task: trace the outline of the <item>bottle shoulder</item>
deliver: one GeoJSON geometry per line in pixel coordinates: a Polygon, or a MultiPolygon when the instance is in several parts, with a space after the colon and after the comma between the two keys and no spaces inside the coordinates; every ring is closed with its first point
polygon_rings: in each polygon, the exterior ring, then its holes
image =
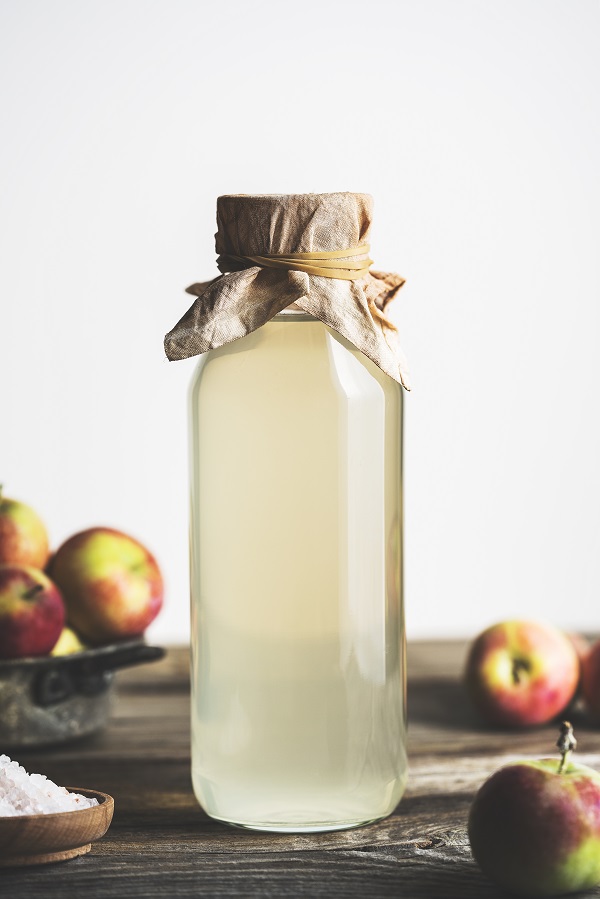
{"type": "Polygon", "coordinates": [[[354,395],[382,390],[386,395],[401,394],[400,386],[339,333],[313,316],[285,310],[260,328],[241,338],[205,353],[200,357],[192,379],[191,390],[217,385],[222,387],[227,384],[239,391],[269,390],[274,381],[295,388],[301,382],[305,389],[323,389],[329,383],[337,390],[354,395]]]}

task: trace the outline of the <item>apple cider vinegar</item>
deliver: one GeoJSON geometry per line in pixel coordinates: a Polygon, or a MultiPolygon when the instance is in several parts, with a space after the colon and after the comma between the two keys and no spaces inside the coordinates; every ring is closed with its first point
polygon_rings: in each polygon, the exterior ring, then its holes
{"type": "Polygon", "coordinates": [[[401,491],[402,387],[331,327],[303,312],[286,310],[249,334],[202,355],[190,389],[192,681],[192,769],[195,794],[207,813],[216,819],[251,828],[280,831],[317,831],[353,827],[389,814],[400,799],[406,778],[404,634],[402,600],[402,498],[401,491]]]}

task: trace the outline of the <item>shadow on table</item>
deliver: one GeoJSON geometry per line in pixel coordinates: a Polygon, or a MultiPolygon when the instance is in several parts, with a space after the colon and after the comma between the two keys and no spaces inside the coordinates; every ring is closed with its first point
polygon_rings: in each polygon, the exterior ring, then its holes
{"type": "Polygon", "coordinates": [[[466,729],[480,731],[489,730],[489,726],[484,725],[470,703],[463,684],[459,681],[432,678],[419,680],[408,683],[408,702],[410,721],[424,723],[454,730],[462,730],[466,729]]]}
{"type": "Polygon", "coordinates": [[[408,682],[408,704],[409,722],[455,732],[468,732],[474,736],[488,735],[491,740],[510,734],[515,751],[520,750],[521,744],[530,751],[539,751],[529,746],[533,737],[538,737],[541,744],[539,752],[547,752],[546,743],[550,746],[554,742],[555,736],[548,742],[548,733],[554,735],[560,721],[566,717],[573,723],[576,730],[596,735],[598,731],[598,723],[590,719],[580,699],[575,702],[559,716],[542,726],[515,728],[504,727],[484,721],[472,705],[462,682],[438,678],[427,678],[408,682]]]}

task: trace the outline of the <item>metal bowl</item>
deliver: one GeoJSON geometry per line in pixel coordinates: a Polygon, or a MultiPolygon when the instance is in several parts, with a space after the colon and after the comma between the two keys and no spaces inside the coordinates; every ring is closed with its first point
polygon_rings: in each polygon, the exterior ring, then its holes
{"type": "Polygon", "coordinates": [[[119,669],[159,659],[165,655],[164,649],[146,644],[141,639],[103,646],[64,656],[48,656],[5,661],[0,661],[0,754],[5,748],[37,746],[60,743],[95,732],[107,724],[114,697],[114,672],[119,669]]]}

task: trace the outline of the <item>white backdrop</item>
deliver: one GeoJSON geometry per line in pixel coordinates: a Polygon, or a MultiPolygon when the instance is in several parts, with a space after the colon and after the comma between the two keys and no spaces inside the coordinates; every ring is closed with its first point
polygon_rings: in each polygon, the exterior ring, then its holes
{"type": "Polygon", "coordinates": [[[168,586],[167,607],[150,631],[156,641],[184,641],[188,635],[186,389],[195,361],[167,363],[161,340],[190,303],[184,285],[214,276],[215,198],[226,192],[368,191],[377,202],[372,252],[377,268],[400,271],[407,279],[396,316],[411,364],[414,390],[406,402],[406,593],[409,636],[473,633],[489,622],[514,615],[545,617],[568,627],[600,627],[600,373],[599,334],[600,154],[600,4],[595,0],[403,0],[276,2],[171,0],[4,0],[0,4],[1,180],[0,475],[8,494],[32,503],[46,520],[55,544],[82,527],[105,523],[130,532],[150,546],[163,566],[168,586]]]}

